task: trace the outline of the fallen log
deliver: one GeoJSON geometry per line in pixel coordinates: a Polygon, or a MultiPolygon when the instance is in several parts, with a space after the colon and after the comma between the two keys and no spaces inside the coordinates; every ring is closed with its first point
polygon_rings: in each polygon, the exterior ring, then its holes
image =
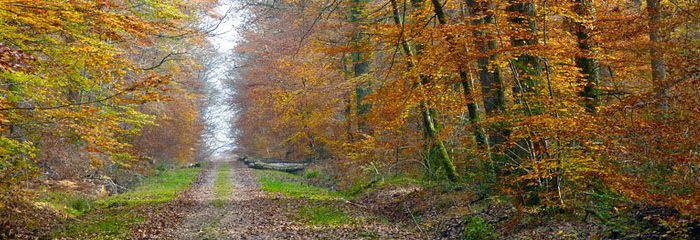
{"type": "Polygon", "coordinates": [[[298,163],[275,162],[270,163],[259,161],[249,161],[251,162],[246,165],[254,169],[258,169],[273,170],[293,173],[302,170],[306,167],[306,164],[298,163]]]}

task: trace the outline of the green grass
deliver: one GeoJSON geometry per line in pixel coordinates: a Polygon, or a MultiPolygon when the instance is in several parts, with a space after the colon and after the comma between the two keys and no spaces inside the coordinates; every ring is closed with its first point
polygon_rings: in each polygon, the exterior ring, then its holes
{"type": "MultiPolygon", "coordinates": [[[[139,213],[140,208],[161,203],[167,201],[171,200],[178,195],[178,193],[188,188],[190,184],[202,168],[182,168],[167,170],[159,175],[149,177],[145,179],[132,191],[118,195],[114,195],[104,200],[95,202],[97,206],[95,210],[88,212],[83,216],[60,227],[55,230],[50,234],[49,238],[60,238],[64,237],[68,238],[89,239],[124,239],[129,237],[129,230],[132,225],[142,222],[145,220],[139,213]]],[[[82,205],[82,203],[75,203],[76,207],[82,205]]]]}
{"type": "Polygon", "coordinates": [[[315,170],[308,170],[304,172],[304,177],[308,179],[315,178],[319,177],[319,171],[315,170]]]}
{"type": "Polygon", "coordinates": [[[50,238],[59,238],[64,237],[82,239],[125,239],[129,237],[129,230],[132,225],[146,220],[130,209],[125,209],[125,207],[119,207],[113,208],[101,209],[89,214],[78,220],[69,223],[63,226],[52,233],[50,238]]]}
{"type": "Polygon", "coordinates": [[[194,179],[201,169],[202,168],[182,168],[169,170],[156,176],[152,176],[147,178],[131,191],[122,194],[114,195],[105,200],[104,204],[108,206],[136,204],[143,203],[155,203],[168,201],[177,196],[180,191],[189,187],[190,182],[194,179]]]}
{"type": "Polygon", "coordinates": [[[464,220],[465,226],[462,233],[462,239],[467,240],[492,240],[498,239],[498,235],[492,226],[485,222],[483,218],[479,216],[473,216],[469,217],[465,217],[464,220]]]}
{"type": "Polygon", "coordinates": [[[305,222],[309,224],[316,225],[340,225],[349,223],[350,221],[347,214],[341,210],[334,207],[328,206],[314,206],[312,207],[302,206],[298,208],[297,216],[305,222]]]}
{"type": "Polygon", "coordinates": [[[224,164],[217,170],[217,174],[214,187],[214,193],[216,197],[214,201],[214,205],[218,207],[222,207],[224,203],[225,198],[232,193],[233,187],[229,181],[230,171],[228,164],[224,164]]]}
{"type": "Polygon", "coordinates": [[[288,173],[268,170],[255,170],[256,175],[258,175],[261,185],[262,190],[273,193],[280,193],[288,197],[295,198],[304,199],[305,206],[300,206],[295,214],[298,219],[307,224],[314,225],[339,225],[351,223],[351,220],[345,212],[333,206],[334,202],[343,199],[343,195],[337,192],[331,191],[304,183],[303,177],[288,173]]]}
{"type": "Polygon", "coordinates": [[[58,191],[47,191],[42,193],[35,201],[40,204],[45,204],[50,206],[54,209],[72,217],[78,217],[91,210],[95,208],[95,203],[85,195],[76,193],[74,194],[70,194],[58,191]]]}
{"type": "Polygon", "coordinates": [[[312,186],[302,182],[302,180],[298,176],[288,173],[269,170],[254,170],[259,177],[261,184],[261,189],[265,191],[274,193],[278,192],[283,194],[286,196],[294,198],[302,198],[316,200],[336,200],[343,197],[342,195],[336,192],[332,192],[320,187],[312,186]]]}
{"type": "Polygon", "coordinates": [[[347,188],[339,191],[345,198],[350,200],[354,199],[361,194],[365,192],[371,192],[381,188],[385,186],[425,186],[425,183],[420,180],[408,177],[391,177],[376,182],[370,185],[370,182],[361,180],[359,179],[355,181],[347,188]]]}

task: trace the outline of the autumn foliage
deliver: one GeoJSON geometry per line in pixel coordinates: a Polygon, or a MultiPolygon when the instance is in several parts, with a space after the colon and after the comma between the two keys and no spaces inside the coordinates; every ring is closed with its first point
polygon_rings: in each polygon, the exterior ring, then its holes
{"type": "Polygon", "coordinates": [[[306,1],[244,2],[252,17],[236,52],[238,66],[232,84],[236,90],[238,145],[241,152],[250,155],[325,162],[344,167],[348,178],[358,166],[369,166],[393,173],[423,173],[430,179],[449,179],[453,182],[475,182],[511,198],[514,203],[524,206],[584,207],[602,195],[622,200],[618,207],[632,207],[632,203],[667,207],[679,211],[684,217],[697,216],[699,204],[697,168],[700,158],[700,107],[697,17],[700,11],[692,1],[527,1],[523,0],[501,1],[476,0],[458,1],[306,1]]]}
{"type": "Polygon", "coordinates": [[[189,52],[206,47],[201,40],[204,35],[195,30],[199,18],[206,17],[215,1],[115,1],[109,0],[87,1],[2,0],[0,5],[0,150],[0,219],[4,225],[13,212],[22,212],[10,203],[20,198],[20,183],[25,187],[42,179],[76,179],[109,175],[104,169],[125,168],[163,162],[180,163],[193,161],[202,125],[198,111],[201,102],[198,93],[202,86],[195,73],[202,67],[189,52]],[[162,141],[162,146],[148,141],[162,141]]]}

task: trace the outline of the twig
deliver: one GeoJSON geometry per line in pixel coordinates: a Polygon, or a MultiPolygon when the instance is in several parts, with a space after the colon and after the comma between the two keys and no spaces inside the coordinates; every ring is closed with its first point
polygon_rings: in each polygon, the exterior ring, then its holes
{"type": "Polygon", "coordinates": [[[411,212],[407,205],[404,205],[405,208],[409,214],[410,214],[413,221],[413,222],[421,233],[424,233],[423,229],[420,226],[412,211],[411,212]]]}

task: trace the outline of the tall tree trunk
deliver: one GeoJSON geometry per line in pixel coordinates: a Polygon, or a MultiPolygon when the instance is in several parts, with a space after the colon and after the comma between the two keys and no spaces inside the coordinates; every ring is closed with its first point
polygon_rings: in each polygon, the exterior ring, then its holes
{"type": "MultiPolygon", "coordinates": [[[[442,140],[437,137],[437,126],[435,118],[435,111],[427,107],[425,96],[421,100],[419,108],[423,121],[426,138],[427,138],[431,153],[435,153],[436,160],[442,165],[449,180],[453,182],[457,181],[459,176],[454,165],[442,140]]],[[[400,43],[407,57],[412,58],[417,54],[418,48],[414,48],[406,39],[402,37],[400,43]]],[[[395,0],[390,0],[393,14],[393,18],[396,25],[402,25],[401,15],[399,15],[398,6],[395,0]]],[[[429,77],[422,75],[418,83],[418,87],[422,87],[429,83],[429,77]]],[[[412,68],[416,65],[411,60],[407,60],[408,68],[412,68]]]]}
{"type": "MultiPolygon", "coordinates": [[[[356,85],[355,92],[355,97],[354,101],[355,103],[358,131],[362,132],[367,130],[367,126],[364,115],[369,112],[371,105],[363,102],[363,98],[371,93],[371,85],[369,81],[365,81],[363,80],[356,85]]],[[[353,35],[351,42],[357,49],[365,39],[361,30],[359,30],[362,22],[361,15],[365,8],[366,0],[351,0],[350,21],[354,24],[357,31],[353,35]]],[[[360,77],[366,74],[370,63],[365,58],[365,52],[358,50],[356,50],[351,53],[351,59],[353,66],[353,76],[356,78],[360,77]]]]}
{"type": "Polygon", "coordinates": [[[477,144],[488,150],[489,147],[486,136],[482,128],[478,126],[480,119],[479,113],[478,104],[475,99],[472,92],[473,85],[471,80],[466,72],[460,70],[460,80],[462,85],[465,98],[467,102],[467,108],[469,116],[469,120],[473,127],[473,133],[477,144]]]}
{"type": "MultiPolygon", "coordinates": [[[[353,121],[354,102],[353,101],[355,93],[354,91],[349,91],[344,101],[345,107],[344,111],[345,119],[345,127],[347,138],[349,142],[354,142],[355,137],[354,135],[355,131],[353,127],[354,124],[353,121]]],[[[348,62],[347,55],[343,54],[341,58],[341,63],[343,67],[343,76],[345,82],[349,82],[351,73],[348,66],[348,62]]]]}
{"type": "MultiPolygon", "coordinates": [[[[528,54],[521,54],[517,59],[514,66],[516,71],[514,74],[516,82],[513,89],[514,94],[520,94],[533,90],[531,89],[537,85],[537,79],[541,74],[542,70],[539,57],[528,54]]],[[[514,37],[511,39],[513,47],[522,47],[537,44],[537,39],[533,37],[535,36],[536,26],[535,22],[530,18],[534,17],[534,3],[530,2],[525,2],[521,3],[516,3],[510,6],[511,11],[515,12],[518,16],[512,18],[510,21],[516,25],[527,25],[527,32],[526,37],[514,37]]]]}
{"type": "MultiPolygon", "coordinates": [[[[594,53],[591,44],[591,40],[590,31],[584,22],[574,22],[575,33],[577,37],[578,45],[582,55],[576,57],[575,61],[577,66],[586,79],[586,83],[580,95],[584,98],[584,105],[588,113],[595,113],[598,105],[598,92],[596,88],[599,82],[599,65],[592,55],[594,53]]],[[[580,18],[587,18],[591,16],[593,11],[588,0],[578,0],[574,8],[580,18]]]]}
{"type": "MultiPolygon", "coordinates": [[[[477,59],[478,72],[479,80],[481,84],[484,105],[484,109],[487,116],[491,116],[505,109],[505,97],[502,79],[500,75],[500,70],[496,66],[491,72],[489,69],[495,62],[497,58],[497,54],[489,54],[491,55],[481,57],[477,59]]],[[[492,13],[486,14],[487,10],[492,7],[490,2],[477,2],[474,0],[468,0],[466,1],[471,17],[483,17],[472,20],[471,24],[476,25],[491,24],[495,21],[492,13]]],[[[478,52],[485,53],[496,49],[496,41],[482,31],[478,31],[474,34],[477,40],[478,52]]],[[[500,146],[505,140],[505,132],[501,129],[495,129],[488,137],[488,146],[498,152],[500,146]]]]}
{"type": "MultiPolygon", "coordinates": [[[[522,106],[522,110],[527,117],[541,113],[541,109],[529,101],[530,93],[535,94],[534,88],[538,85],[538,80],[542,73],[542,69],[539,57],[529,54],[522,54],[514,61],[510,62],[511,69],[515,83],[513,87],[513,94],[517,102],[522,106]]],[[[533,18],[535,14],[534,9],[534,3],[526,1],[513,3],[508,9],[516,16],[510,19],[511,23],[515,25],[517,29],[525,27],[527,33],[523,36],[515,36],[511,38],[511,46],[518,48],[525,48],[528,46],[537,44],[536,33],[536,25],[533,18]]],[[[517,146],[511,149],[514,158],[521,159],[536,159],[534,143],[530,137],[526,137],[516,142],[517,146]]]]}
{"type": "MultiPolygon", "coordinates": [[[[459,73],[461,83],[463,87],[463,91],[467,102],[467,106],[469,117],[470,123],[474,126],[474,131],[473,129],[475,139],[478,144],[488,149],[487,141],[482,129],[478,126],[479,118],[478,105],[476,101],[474,100],[472,92],[472,85],[470,80],[466,72],[461,69],[459,73]]],[[[442,26],[447,24],[442,4],[439,0],[431,0],[432,5],[439,24],[442,26]]],[[[448,43],[452,36],[448,36],[448,43]]]]}
{"type": "Polygon", "coordinates": [[[668,89],[666,81],[666,72],[665,70],[663,53],[660,47],[662,40],[661,32],[659,28],[661,27],[661,7],[660,0],[647,0],[647,11],[649,15],[649,19],[648,23],[650,31],[649,34],[650,42],[650,53],[651,61],[652,79],[655,97],[657,98],[658,102],[655,106],[666,113],[668,110],[668,89]]]}

